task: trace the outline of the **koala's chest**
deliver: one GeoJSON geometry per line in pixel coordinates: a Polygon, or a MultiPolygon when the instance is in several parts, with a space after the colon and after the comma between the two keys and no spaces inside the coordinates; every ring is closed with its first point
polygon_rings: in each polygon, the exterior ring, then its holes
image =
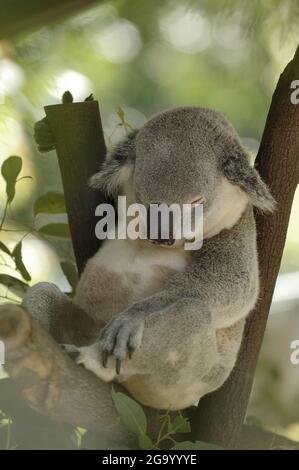
{"type": "Polygon", "coordinates": [[[99,306],[101,311],[101,319],[106,322],[114,315],[122,311],[134,302],[158,292],[166,281],[174,274],[184,270],[189,261],[188,252],[182,250],[161,248],[144,242],[128,240],[106,240],[99,251],[87,264],[77,288],[75,300],[79,304],[94,316],[98,316],[99,306]]]}
{"type": "Polygon", "coordinates": [[[136,292],[156,288],[161,288],[162,283],[175,273],[184,270],[188,261],[187,254],[182,250],[174,250],[157,247],[148,243],[138,241],[126,240],[107,240],[102,248],[96,256],[95,262],[104,269],[121,277],[125,284],[131,284],[132,289],[136,292]]]}

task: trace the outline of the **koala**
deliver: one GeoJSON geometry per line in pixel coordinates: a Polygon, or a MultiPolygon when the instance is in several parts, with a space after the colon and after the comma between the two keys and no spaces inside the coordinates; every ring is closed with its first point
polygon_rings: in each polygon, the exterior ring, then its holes
{"type": "Polygon", "coordinates": [[[153,203],[203,205],[203,245],[199,250],[188,251],[184,249],[184,240],[162,239],[107,239],[97,253],[86,264],[73,299],[63,295],[55,285],[44,283],[35,286],[24,296],[23,305],[49,329],[53,331],[60,342],[71,343],[66,349],[77,354],[76,361],[106,382],[119,382],[139,402],[155,409],[180,410],[195,404],[201,397],[221,387],[234,367],[241,342],[246,318],[255,305],[259,292],[259,273],[253,207],[269,213],[274,209],[275,201],[256,170],[250,166],[248,155],[242,146],[235,130],[222,115],[211,110],[198,107],[180,107],[157,114],[138,130],[132,133],[109,152],[101,169],[91,179],[90,184],[96,190],[104,191],[114,198],[124,194],[131,203],[141,203],[146,207],[153,203]],[[87,324],[93,341],[84,344],[84,338],[78,339],[78,331],[83,323],[87,324]]]}

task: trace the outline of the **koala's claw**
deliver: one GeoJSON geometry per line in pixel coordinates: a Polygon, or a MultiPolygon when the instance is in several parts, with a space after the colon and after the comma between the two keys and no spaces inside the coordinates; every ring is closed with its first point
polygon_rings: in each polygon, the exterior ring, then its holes
{"type": "MultiPolygon", "coordinates": [[[[109,355],[108,350],[107,352],[106,350],[102,352],[102,364],[105,369],[107,366],[108,359],[109,355]]],[[[119,375],[120,373],[121,365],[121,361],[120,359],[116,359],[115,369],[117,374],[119,375]]]]}
{"type": "Polygon", "coordinates": [[[144,325],[144,320],[142,315],[130,315],[129,313],[125,313],[113,318],[110,322],[102,331],[99,338],[99,347],[101,355],[103,367],[107,367],[107,363],[109,356],[113,355],[115,357],[116,361],[115,369],[117,374],[120,374],[121,362],[128,356],[130,360],[135,350],[141,343],[144,325]]]}
{"type": "Polygon", "coordinates": [[[120,373],[121,365],[121,361],[120,359],[116,359],[116,374],[119,375],[120,373]]]}
{"type": "Polygon", "coordinates": [[[105,369],[107,366],[108,356],[109,358],[108,350],[107,352],[106,350],[102,352],[102,364],[105,369]]]}
{"type": "Polygon", "coordinates": [[[128,354],[130,361],[132,358],[132,356],[135,350],[135,348],[130,345],[128,345],[128,354]]]}

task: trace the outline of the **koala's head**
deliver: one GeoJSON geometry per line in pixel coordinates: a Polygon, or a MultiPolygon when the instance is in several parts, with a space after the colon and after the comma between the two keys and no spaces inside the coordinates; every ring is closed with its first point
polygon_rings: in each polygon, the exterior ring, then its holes
{"type": "Polygon", "coordinates": [[[240,198],[264,211],[271,211],[274,206],[274,201],[267,187],[255,169],[250,166],[248,155],[242,147],[235,131],[222,115],[204,108],[186,107],[168,110],[153,117],[141,128],[131,134],[108,154],[101,170],[91,178],[91,186],[105,191],[111,196],[127,194],[131,202],[137,202],[145,205],[165,203],[169,204],[203,203],[204,216],[208,221],[215,212],[217,204],[220,211],[222,204],[230,205],[230,201],[223,197],[223,187],[233,187],[235,191],[233,198],[240,198]]]}

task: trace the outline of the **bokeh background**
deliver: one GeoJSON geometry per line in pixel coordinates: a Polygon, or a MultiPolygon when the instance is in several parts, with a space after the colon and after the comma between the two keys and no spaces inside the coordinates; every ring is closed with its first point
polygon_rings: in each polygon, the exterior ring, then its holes
{"type": "MultiPolygon", "coordinates": [[[[66,223],[66,214],[39,214],[33,217],[33,206],[38,197],[49,191],[63,191],[55,152],[39,155],[33,141],[33,123],[44,116],[43,105],[58,103],[64,90],[70,90],[77,102],[92,93],[99,100],[106,141],[109,147],[128,131],[120,110],[124,111],[125,123],[134,128],[140,126],[153,114],[167,108],[183,105],[196,105],[209,107],[222,112],[231,120],[254,159],[261,137],[272,94],[280,73],[293,55],[299,40],[299,14],[296,1],[271,0],[266,2],[246,1],[111,0],[104,2],[96,2],[67,18],[58,18],[49,24],[44,18],[43,25],[0,39],[0,164],[12,154],[22,157],[23,166],[20,175],[33,177],[20,180],[16,186],[16,195],[8,210],[0,235],[0,240],[11,251],[22,240],[22,260],[32,279],[28,282],[16,268],[12,258],[0,248],[0,272],[22,280],[31,285],[39,281],[53,281],[65,291],[70,291],[75,283],[71,245],[67,237],[47,236],[39,229],[48,223],[66,223]]],[[[290,343],[299,336],[299,191],[294,201],[286,245],[262,352],[260,358],[247,419],[299,440],[299,367],[290,363],[290,343]]],[[[21,294],[0,283],[0,301],[20,301],[21,294]]],[[[0,175],[0,222],[3,215],[6,201],[5,182],[0,175]]]]}

